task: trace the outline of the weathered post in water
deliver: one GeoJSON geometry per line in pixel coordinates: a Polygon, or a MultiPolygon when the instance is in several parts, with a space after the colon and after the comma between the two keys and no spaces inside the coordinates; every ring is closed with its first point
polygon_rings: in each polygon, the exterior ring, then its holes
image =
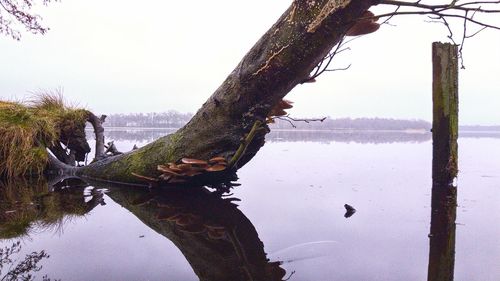
{"type": "Polygon", "coordinates": [[[428,274],[428,281],[451,281],[454,277],[455,243],[457,194],[457,188],[454,182],[458,172],[458,146],[457,142],[458,134],[458,50],[457,45],[446,43],[433,42],[432,47],[433,71],[433,125],[432,136],[433,140],[432,187],[432,204],[429,259],[428,274]]]}
{"type": "Polygon", "coordinates": [[[432,176],[434,185],[447,186],[453,182],[457,175],[458,170],[457,166],[458,152],[457,137],[458,139],[458,49],[456,45],[445,43],[434,42],[432,46],[433,72],[433,165],[432,176]]]}

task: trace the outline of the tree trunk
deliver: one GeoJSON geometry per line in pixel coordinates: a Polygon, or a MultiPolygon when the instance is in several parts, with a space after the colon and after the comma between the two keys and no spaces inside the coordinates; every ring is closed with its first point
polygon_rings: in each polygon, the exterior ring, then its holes
{"type": "Polygon", "coordinates": [[[154,177],[158,176],[157,165],[178,161],[183,157],[206,159],[215,156],[223,156],[229,161],[238,149],[243,139],[257,121],[263,123],[264,130],[259,130],[238,162],[240,167],[250,160],[264,143],[264,136],[269,130],[265,123],[266,117],[274,106],[292,89],[307,78],[313,69],[344,36],[346,32],[369,7],[376,4],[377,0],[295,0],[283,15],[259,40],[210,98],[202,106],[188,124],[173,134],[165,136],[142,148],[122,155],[105,159],[79,169],[75,169],[75,173],[80,176],[117,182],[139,183],[144,182],[131,174],[134,173],[154,177]]]}

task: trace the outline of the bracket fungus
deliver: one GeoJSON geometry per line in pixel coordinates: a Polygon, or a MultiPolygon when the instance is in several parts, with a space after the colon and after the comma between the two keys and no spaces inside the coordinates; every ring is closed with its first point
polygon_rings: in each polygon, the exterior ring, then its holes
{"type": "Polygon", "coordinates": [[[190,181],[190,178],[212,172],[218,172],[226,170],[228,165],[225,158],[221,156],[217,156],[207,160],[203,160],[191,158],[182,158],[178,164],[174,163],[168,163],[165,165],[158,165],[157,170],[162,173],[156,178],[140,175],[136,173],[132,173],[132,175],[148,182],[157,184],[176,183],[186,183],[190,181]]]}

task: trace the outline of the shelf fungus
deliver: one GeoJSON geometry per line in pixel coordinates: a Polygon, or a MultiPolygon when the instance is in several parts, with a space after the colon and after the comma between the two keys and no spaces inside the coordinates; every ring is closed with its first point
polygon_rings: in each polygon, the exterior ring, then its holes
{"type": "Polygon", "coordinates": [[[149,183],[182,183],[189,182],[190,178],[207,173],[223,171],[227,169],[227,163],[225,158],[221,156],[217,156],[207,160],[203,160],[191,158],[182,158],[178,164],[174,163],[168,163],[164,165],[158,165],[157,170],[162,173],[156,178],[149,177],[137,174],[136,172],[131,174],[149,183]]]}
{"type": "Polygon", "coordinates": [[[361,19],[360,19],[347,31],[346,36],[358,36],[367,34],[372,33],[376,31],[380,28],[380,23],[379,25],[376,21],[378,20],[371,11],[368,11],[364,12],[361,19]]]}
{"type": "Polygon", "coordinates": [[[273,107],[269,113],[268,113],[266,122],[269,123],[274,123],[274,117],[284,116],[288,114],[285,110],[285,109],[289,109],[293,107],[293,102],[285,99],[282,99],[273,107]]]}

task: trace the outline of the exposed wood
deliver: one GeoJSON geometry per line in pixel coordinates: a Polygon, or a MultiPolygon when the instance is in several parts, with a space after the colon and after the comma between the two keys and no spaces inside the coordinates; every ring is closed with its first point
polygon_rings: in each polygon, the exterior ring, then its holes
{"type": "Polygon", "coordinates": [[[95,147],[95,157],[94,161],[100,160],[104,158],[105,157],[104,148],[105,137],[104,136],[104,129],[102,125],[105,121],[106,115],[102,115],[101,117],[98,117],[94,114],[90,112],[89,113],[87,121],[93,126],[95,135],[96,142],[95,147]]]}
{"type": "Polygon", "coordinates": [[[457,187],[453,184],[458,172],[457,158],[458,154],[458,146],[457,142],[458,134],[458,49],[456,45],[435,42],[432,46],[433,71],[433,151],[432,176],[433,180],[432,191],[432,206],[430,238],[429,264],[428,269],[428,281],[452,281],[454,274],[456,217],[457,195],[457,187]]]}

